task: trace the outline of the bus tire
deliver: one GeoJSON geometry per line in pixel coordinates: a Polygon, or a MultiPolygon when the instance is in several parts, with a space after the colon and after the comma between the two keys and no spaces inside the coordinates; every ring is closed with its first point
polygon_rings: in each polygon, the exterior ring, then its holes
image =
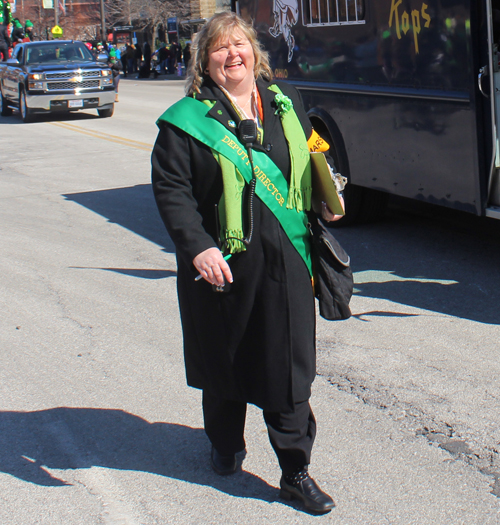
{"type": "Polygon", "coordinates": [[[355,200],[358,206],[356,218],[354,222],[358,224],[374,222],[381,220],[385,215],[388,203],[389,195],[385,192],[353,185],[350,187],[361,190],[357,195],[353,195],[350,199],[346,199],[346,210],[349,205],[353,206],[355,200]]]}
{"type": "Polygon", "coordinates": [[[344,190],[344,200],[346,212],[345,217],[331,224],[339,227],[363,223],[378,221],[384,216],[388,200],[388,194],[380,191],[352,184],[347,154],[342,136],[338,127],[332,118],[325,111],[313,109],[308,113],[314,128],[320,136],[330,144],[330,149],[328,153],[333,159],[336,169],[349,180],[344,190]]]}

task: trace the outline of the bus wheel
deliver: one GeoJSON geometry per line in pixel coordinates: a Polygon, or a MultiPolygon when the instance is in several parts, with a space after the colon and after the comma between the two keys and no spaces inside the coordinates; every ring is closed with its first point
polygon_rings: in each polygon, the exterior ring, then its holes
{"type": "MultiPolygon", "coordinates": [[[[332,158],[335,164],[335,168],[343,175],[347,177],[349,181],[344,190],[344,198],[346,213],[344,217],[338,221],[331,223],[335,227],[339,227],[362,223],[371,222],[378,220],[384,216],[388,200],[388,194],[375,190],[350,183],[351,179],[349,165],[343,139],[340,132],[332,119],[329,120],[330,124],[329,127],[323,119],[313,117],[311,120],[314,128],[320,135],[331,146],[328,153],[332,158]]],[[[324,117],[328,120],[328,115],[324,117]]]]}
{"type": "Polygon", "coordinates": [[[345,217],[338,222],[338,226],[353,224],[376,222],[384,217],[388,202],[389,195],[387,193],[351,184],[347,184],[344,193],[346,213],[345,217]]]}

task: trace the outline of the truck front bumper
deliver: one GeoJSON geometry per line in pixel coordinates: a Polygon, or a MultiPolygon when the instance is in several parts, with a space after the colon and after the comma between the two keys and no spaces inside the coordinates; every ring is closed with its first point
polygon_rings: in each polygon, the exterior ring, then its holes
{"type": "Polygon", "coordinates": [[[28,108],[31,110],[43,112],[48,111],[73,111],[83,109],[89,109],[96,108],[103,109],[112,105],[115,101],[115,89],[107,91],[89,92],[77,94],[27,94],[26,100],[28,108]]]}

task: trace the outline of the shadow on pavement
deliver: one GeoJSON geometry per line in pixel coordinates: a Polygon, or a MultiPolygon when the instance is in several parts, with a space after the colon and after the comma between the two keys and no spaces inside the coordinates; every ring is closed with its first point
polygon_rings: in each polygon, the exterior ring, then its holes
{"type": "MultiPolygon", "coordinates": [[[[484,323],[500,324],[500,313],[497,306],[500,295],[500,221],[475,216],[461,212],[431,206],[423,209],[417,209],[415,214],[393,208],[381,222],[344,228],[334,228],[333,232],[351,257],[355,281],[355,294],[362,296],[383,299],[431,311],[484,323]]],[[[366,320],[371,316],[381,316],[382,312],[352,312],[366,320]]],[[[386,315],[395,315],[387,311],[386,315]]]]}
{"type": "Polygon", "coordinates": [[[146,472],[201,485],[206,485],[233,496],[258,499],[270,502],[277,501],[279,491],[260,478],[248,472],[242,471],[230,477],[222,477],[215,474],[209,464],[209,442],[202,428],[194,428],[172,423],[151,423],[139,417],[121,410],[60,407],[36,412],[0,412],[0,470],[24,481],[43,486],[63,486],[72,484],[53,475],[48,470],[86,469],[96,467],[146,472]]]}
{"type": "Polygon", "coordinates": [[[66,194],[62,196],[68,200],[73,201],[108,219],[109,222],[115,223],[163,247],[166,252],[175,253],[175,248],[167,233],[164,225],[159,215],[150,183],[130,187],[118,188],[78,193],[66,194]]]}
{"type": "Polygon", "coordinates": [[[147,269],[119,268],[88,267],[74,267],[72,266],[68,268],[75,269],[84,269],[99,270],[115,272],[134,277],[153,280],[166,278],[169,277],[177,276],[177,272],[173,270],[147,269]]]}
{"type": "Polygon", "coordinates": [[[1,117],[1,125],[15,125],[32,126],[38,123],[57,122],[77,121],[101,119],[96,110],[90,109],[85,111],[71,112],[64,112],[40,114],[36,114],[33,116],[34,120],[28,124],[23,122],[18,110],[14,110],[13,114],[8,117],[1,117]]]}
{"type": "MultiPolygon", "coordinates": [[[[394,210],[378,223],[335,229],[334,233],[350,255],[355,276],[355,293],[362,296],[384,299],[422,309],[489,324],[500,324],[500,313],[497,306],[500,291],[500,222],[442,208],[430,207],[431,212],[413,214],[394,210]]],[[[63,195],[67,199],[76,202],[141,236],[163,247],[166,252],[174,253],[175,249],[159,216],[150,183],[129,187],[63,195]]],[[[356,315],[365,315],[364,320],[384,314],[352,312],[356,315]]],[[[158,274],[147,274],[144,278],[158,278],[158,274]]]]}

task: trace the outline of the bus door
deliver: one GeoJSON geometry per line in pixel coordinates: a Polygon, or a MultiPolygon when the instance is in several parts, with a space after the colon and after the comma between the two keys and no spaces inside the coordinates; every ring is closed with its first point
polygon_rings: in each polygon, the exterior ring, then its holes
{"type": "Polygon", "coordinates": [[[500,219],[500,139],[499,135],[500,125],[500,70],[499,66],[500,18],[500,0],[485,0],[485,8],[486,30],[484,35],[487,39],[486,48],[488,52],[478,73],[478,83],[479,89],[490,109],[485,114],[485,126],[490,127],[492,132],[484,134],[487,137],[491,137],[492,145],[485,150],[492,152],[487,159],[488,178],[486,215],[500,219]]]}

